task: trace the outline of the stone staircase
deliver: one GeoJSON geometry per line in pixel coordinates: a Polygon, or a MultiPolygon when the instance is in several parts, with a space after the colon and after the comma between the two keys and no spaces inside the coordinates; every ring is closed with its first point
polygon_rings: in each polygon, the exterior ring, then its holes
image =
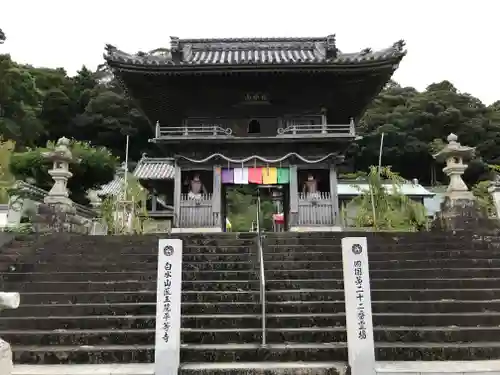
{"type": "MultiPolygon", "coordinates": [[[[253,234],[184,235],[181,353],[185,373],[202,371],[206,363],[219,364],[226,369],[236,363],[239,367],[238,374],[249,362],[263,371],[274,366],[283,370],[283,362],[291,362],[290,368],[298,368],[297,361],[307,362],[322,374],[343,372],[347,358],[340,238],[350,233],[267,234],[264,243],[265,272],[267,285],[266,300],[267,345],[262,347],[258,257],[253,234]]],[[[158,236],[90,236],[54,235],[39,239],[33,235],[11,242],[0,249],[0,264],[16,266],[1,274],[0,290],[22,292],[21,308],[4,312],[0,315],[0,336],[12,344],[16,362],[26,364],[148,363],[154,361],[154,341],[158,236]],[[24,248],[22,254],[14,249],[24,248]]],[[[472,234],[407,233],[403,234],[368,234],[377,360],[459,360],[500,358],[500,286],[500,238],[473,238],[472,234]]]]}
{"type": "MultiPolygon", "coordinates": [[[[345,312],[342,275],[341,236],[368,236],[368,245],[372,293],[374,333],[377,360],[386,361],[411,360],[461,360],[500,359],[500,250],[500,237],[481,238],[468,233],[460,234],[437,233],[373,234],[348,233],[338,234],[326,233],[290,234],[285,235],[269,234],[264,242],[267,290],[268,342],[285,343],[295,346],[319,349],[327,347],[335,360],[346,360],[345,312]]],[[[323,359],[320,349],[315,359],[323,359]]]]}
{"type": "MultiPolygon", "coordinates": [[[[57,235],[50,239],[50,245],[17,263],[14,271],[2,274],[2,291],[21,291],[22,305],[16,312],[3,312],[0,318],[0,336],[12,344],[16,362],[33,364],[78,363],[116,363],[151,362],[154,358],[154,341],[158,237],[153,236],[111,237],[57,235]]],[[[255,360],[260,340],[259,288],[254,236],[239,236],[185,237],[183,264],[182,340],[185,345],[182,350],[182,362],[255,360]]],[[[5,253],[10,253],[8,248],[0,251],[0,260],[10,259],[5,253]]]]}
{"type": "Polygon", "coordinates": [[[36,236],[20,234],[15,235],[11,233],[4,232],[0,232],[0,273],[9,272],[13,271],[17,269],[17,264],[23,260],[31,258],[35,253],[37,248],[43,248],[44,244],[45,236],[41,235],[36,236]]]}

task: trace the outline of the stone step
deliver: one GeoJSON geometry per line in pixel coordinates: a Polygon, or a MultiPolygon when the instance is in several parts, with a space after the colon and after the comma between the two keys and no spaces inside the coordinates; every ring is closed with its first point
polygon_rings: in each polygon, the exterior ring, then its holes
{"type": "MultiPolygon", "coordinates": [[[[90,249],[78,247],[77,251],[73,249],[69,252],[62,253],[52,249],[43,248],[35,251],[34,254],[38,256],[46,256],[50,257],[74,259],[81,257],[91,259],[116,259],[116,257],[149,256],[158,256],[158,245],[154,247],[136,246],[119,246],[109,247],[105,254],[94,249],[90,249]]],[[[256,245],[248,246],[236,246],[232,245],[228,246],[225,245],[219,246],[195,245],[189,244],[183,244],[183,255],[211,254],[252,254],[256,253],[256,245]]],[[[4,254],[0,251],[0,257],[4,254]]]]}
{"type": "MultiPolygon", "coordinates": [[[[54,234],[48,239],[52,248],[52,253],[55,253],[55,247],[66,250],[66,254],[90,252],[99,252],[95,248],[105,246],[110,249],[121,249],[128,248],[149,249],[158,251],[158,242],[160,238],[169,239],[168,237],[153,238],[146,236],[130,236],[125,240],[119,236],[86,236],[89,238],[84,238],[84,236],[67,239],[61,237],[60,234],[54,234]]],[[[204,238],[195,239],[193,238],[180,238],[185,246],[201,246],[224,247],[253,247],[256,243],[256,235],[254,234],[249,238],[217,237],[212,234],[204,238]]]]}
{"type": "MultiPolygon", "coordinates": [[[[61,263],[87,262],[90,266],[96,263],[121,263],[126,264],[138,262],[157,263],[157,253],[139,253],[137,249],[130,249],[127,253],[122,252],[118,253],[110,251],[103,255],[98,253],[76,254],[43,254],[39,253],[34,257],[25,258],[20,262],[18,254],[0,254],[0,262],[5,263],[25,263],[34,264],[36,259],[38,263],[56,262],[61,263]]],[[[408,261],[463,260],[500,260],[500,251],[482,250],[451,250],[447,251],[426,251],[370,252],[369,256],[370,262],[397,262],[408,261]]],[[[342,262],[342,255],[340,250],[332,251],[315,250],[308,249],[304,251],[303,247],[291,249],[287,247],[280,247],[280,251],[269,251],[268,247],[265,250],[264,259],[266,263],[270,261],[329,261],[342,262]]],[[[183,262],[228,262],[257,260],[257,250],[245,248],[239,252],[240,248],[224,252],[212,247],[213,252],[208,252],[209,249],[201,249],[197,252],[183,252],[183,262]]]]}
{"type": "MultiPolygon", "coordinates": [[[[121,271],[157,270],[157,262],[145,262],[137,261],[133,262],[121,261],[117,261],[105,263],[99,262],[52,262],[48,261],[34,264],[30,263],[18,263],[17,266],[20,272],[25,272],[26,268],[31,271],[44,272],[71,271],[75,272],[82,271],[98,271],[102,272],[121,271]]],[[[417,259],[408,259],[404,260],[398,260],[370,261],[370,269],[374,270],[395,268],[410,269],[441,268],[477,268],[500,267],[500,259],[429,259],[425,260],[417,259]]],[[[307,269],[342,269],[342,261],[287,261],[265,261],[265,270],[271,270],[280,269],[284,270],[307,269]]],[[[258,266],[256,262],[248,261],[220,262],[193,262],[183,263],[183,270],[187,271],[192,270],[246,270],[255,268],[258,266]]]]}
{"type": "MultiPolygon", "coordinates": [[[[157,284],[156,280],[143,281],[139,280],[126,280],[122,281],[80,281],[74,282],[46,281],[34,283],[4,282],[1,287],[7,292],[13,291],[22,292],[88,292],[125,291],[156,290],[157,284]]],[[[494,288],[500,284],[500,278],[440,279],[371,279],[371,287],[377,289],[390,289],[394,287],[408,289],[445,289],[450,288],[473,289],[481,289],[494,288]]],[[[182,291],[244,291],[259,290],[260,282],[256,280],[251,281],[245,280],[182,280],[182,291]]],[[[280,280],[266,279],[266,289],[271,291],[286,289],[342,289],[344,285],[343,279],[310,279],[280,280]]]]}
{"type": "MultiPolygon", "coordinates": [[[[156,302],[143,302],[141,303],[112,303],[90,304],[36,304],[30,305],[22,304],[17,310],[7,310],[3,311],[1,316],[7,317],[44,316],[61,316],[112,315],[156,315],[156,302]]],[[[212,303],[194,302],[188,303],[182,303],[182,314],[261,314],[261,304],[258,302],[242,302],[238,303],[228,302],[220,302],[212,303]]],[[[295,310],[299,312],[300,308],[295,310]]],[[[271,311],[270,307],[267,311],[271,311]]],[[[280,312],[277,308],[276,312],[280,312]]],[[[274,306],[270,304],[267,306],[274,306]]]]}
{"type": "MultiPolygon", "coordinates": [[[[347,375],[347,364],[343,362],[273,362],[267,362],[255,363],[236,362],[228,363],[190,363],[182,364],[180,370],[180,375],[205,375],[209,374],[218,375],[314,375],[347,375]]],[[[25,375],[23,374],[12,374],[15,375],[25,375]]],[[[143,374],[145,375],[153,375],[152,374],[143,374]]]]}
{"type": "MultiPolygon", "coordinates": [[[[100,315],[156,315],[156,302],[143,302],[141,303],[112,303],[90,304],[37,304],[33,305],[23,304],[16,310],[6,310],[1,313],[3,317],[71,316],[100,315]]],[[[372,309],[374,313],[414,313],[433,313],[500,312],[500,300],[467,301],[457,300],[453,301],[439,300],[431,300],[427,301],[372,301],[372,309]]],[[[266,303],[266,313],[271,314],[291,314],[345,312],[344,301],[289,301],[285,302],[266,303]]],[[[182,304],[182,314],[261,314],[261,304],[257,302],[242,302],[238,303],[228,302],[210,303],[193,302],[182,304]]]]}
{"type": "MultiPolygon", "coordinates": [[[[447,250],[431,249],[412,251],[403,248],[395,251],[369,251],[369,261],[398,260],[414,259],[418,260],[439,259],[500,259],[500,250],[481,250],[477,249],[455,250],[447,250]]],[[[301,246],[292,247],[282,246],[269,246],[264,249],[264,261],[279,260],[287,260],[288,257],[291,260],[325,260],[342,261],[342,253],[340,249],[318,248],[312,246],[305,249],[301,246]]]]}
{"type": "MultiPolygon", "coordinates": [[[[419,279],[389,278],[383,279],[372,278],[370,281],[371,288],[378,289],[424,289],[428,290],[435,289],[462,288],[460,289],[481,289],[494,288],[500,284],[500,278],[479,278],[427,279],[423,278],[419,279]]],[[[340,289],[344,287],[344,281],[341,279],[304,279],[280,280],[266,279],[266,290],[297,289],[340,289]]],[[[184,289],[195,288],[192,284],[187,283],[184,289]]]]}
{"type": "MultiPolygon", "coordinates": [[[[121,256],[134,255],[155,256],[159,253],[157,243],[146,246],[142,243],[135,245],[126,245],[120,244],[108,245],[104,242],[97,244],[90,244],[80,243],[76,244],[70,243],[65,244],[64,252],[55,250],[53,245],[49,247],[37,245],[35,241],[24,243],[12,244],[9,252],[0,250],[0,259],[11,254],[16,254],[16,248],[33,250],[37,256],[61,257],[110,258],[121,256]],[[107,250],[104,254],[94,247],[106,245],[107,250]]],[[[499,247],[492,247],[487,244],[478,244],[464,248],[463,242],[444,242],[430,244],[426,247],[421,244],[403,244],[392,246],[384,244],[369,247],[369,255],[375,257],[387,255],[412,254],[437,257],[447,257],[447,255],[462,255],[466,256],[473,255],[475,250],[480,254],[491,254],[498,255],[499,247]]],[[[265,254],[296,253],[302,253],[305,247],[308,252],[316,252],[340,255],[342,251],[340,243],[330,243],[323,244],[312,243],[308,245],[298,244],[264,244],[265,254]]],[[[256,247],[255,242],[248,245],[226,245],[222,244],[210,245],[183,243],[183,253],[192,255],[199,254],[218,254],[231,253],[235,254],[256,253],[256,247]]]]}
{"type": "MultiPolygon", "coordinates": [[[[147,281],[125,280],[126,281],[82,282],[67,282],[63,283],[55,281],[51,282],[24,283],[4,282],[3,287],[4,291],[33,292],[86,292],[129,291],[156,290],[157,286],[157,281],[147,281]]],[[[201,280],[183,280],[182,285],[182,291],[244,291],[259,290],[260,285],[259,281],[235,280],[217,280],[213,281],[201,280]]]]}
{"type": "MultiPolygon", "coordinates": [[[[440,259],[500,259],[500,250],[453,250],[441,251],[433,249],[429,251],[394,251],[390,252],[384,251],[369,253],[369,261],[401,261],[409,259],[419,260],[440,259]]],[[[149,253],[142,253],[135,249],[121,250],[120,252],[108,251],[104,254],[95,253],[71,254],[45,254],[38,252],[29,260],[42,258],[46,262],[50,260],[64,263],[81,262],[114,262],[118,259],[122,262],[157,262],[157,251],[149,253]]],[[[340,249],[318,249],[311,247],[305,250],[302,246],[293,248],[281,246],[273,248],[269,247],[265,248],[264,261],[294,260],[305,261],[309,260],[342,261],[342,254],[340,249]]],[[[183,249],[183,262],[226,261],[224,262],[252,259],[256,259],[258,250],[247,248],[195,248],[194,251],[183,249]]],[[[17,259],[17,253],[5,254],[0,254],[0,262],[7,262],[17,259]]]]}
{"type": "MultiPolygon", "coordinates": [[[[500,299],[500,289],[455,289],[450,288],[448,289],[418,290],[414,289],[372,289],[372,301],[380,300],[389,301],[415,301],[417,302],[431,300],[475,300],[500,299]]],[[[305,301],[309,300],[324,301],[341,301],[345,298],[343,289],[322,290],[311,289],[299,290],[290,290],[266,291],[266,300],[270,302],[289,301],[305,301]]]]}
{"type": "MultiPolygon", "coordinates": [[[[120,292],[107,291],[109,292],[64,292],[34,293],[26,292],[21,295],[22,303],[30,304],[73,303],[101,303],[134,302],[138,303],[147,302],[156,302],[156,290],[144,290],[146,291],[120,292]]],[[[183,302],[252,302],[259,300],[259,291],[252,292],[186,292],[182,293],[182,298],[183,302]]]]}
{"type": "MultiPolygon", "coordinates": [[[[85,346],[108,345],[126,345],[132,342],[137,345],[154,345],[155,341],[155,329],[124,329],[106,330],[90,329],[88,330],[67,330],[60,332],[36,330],[24,331],[0,331],[5,339],[12,345],[38,345],[42,346],[59,345],[76,345],[85,346]]],[[[262,330],[253,328],[249,329],[236,329],[195,329],[189,330],[183,329],[181,333],[181,342],[184,344],[219,344],[242,343],[260,343],[262,340],[262,330]]]]}
{"type": "Polygon", "coordinates": [[[331,232],[264,232],[265,238],[282,239],[307,238],[311,238],[315,239],[320,238],[364,237],[367,237],[369,241],[374,239],[387,241],[388,242],[392,241],[399,242],[427,242],[431,240],[442,239],[451,239],[449,240],[458,239],[485,238],[498,238],[493,233],[489,237],[483,236],[477,236],[475,231],[446,232],[440,231],[425,232],[425,235],[421,232],[375,232],[352,230],[353,231],[331,232]]]}
{"type": "Polygon", "coordinates": [[[13,235],[13,239],[4,243],[0,248],[0,254],[3,258],[0,259],[0,274],[9,270],[11,264],[20,260],[21,259],[28,259],[32,258],[38,244],[43,244],[45,241],[44,237],[35,237],[23,235],[13,235]]]}
{"type": "MultiPolygon", "coordinates": [[[[40,292],[36,293],[26,292],[21,295],[22,304],[83,303],[152,302],[156,302],[156,291],[146,290],[147,291],[119,292],[40,292]]],[[[447,300],[475,300],[500,299],[500,289],[448,289],[419,290],[411,289],[372,289],[372,301],[412,301],[447,300]]],[[[303,301],[344,301],[344,289],[302,289],[291,290],[266,291],[266,300],[270,302],[303,301]]],[[[182,296],[182,302],[259,302],[259,291],[229,291],[225,292],[213,291],[183,291],[182,296]]]]}
{"type": "MultiPolygon", "coordinates": [[[[82,254],[74,255],[64,254],[48,256],[45,254],[37,254],[29,260],[44,258],[37,263],[45,263],[50,260],[62,263],[87,262],[91,264],[96,262],[115,263],[125,263],[123,264],[138,262],[157,263],[158,254],[128,253],[122,254],[108,252],[102,257],[98,253],[92,254],[82,254]]],[[[217,261],[221,262],[246,261],[256,259],[257,252],[247,251],[239,253],[230,252],[212,253],[183,253],[183,262],[194,262],[217,261]]],[[[15,254],[5,255],[0,254],[0,261],[6,262],[15,258],[15,254]]]]}
{"type": "MultiPolygon", "coordinates": [[[[394,260],[388,259],[386,260],[370,260],[369,266],[371,270],[397,268],[412,269],[433,268],[437,267],[442,268],[471,268],[500,267],[500,259],[416,259],[394,260]]],[[[342,269],[342,261],[325,261],[315,260],[313,261],[265,261],[265,268],[269,270],[276,269],[282,269],[287,270],[312,268],[317,269],[324,269],[335,268],[342,269]]]]}
{"type": "MultiPolygon", "coordinates": [[[[95,346],[102,345],[126,345],[131,342],[140,345],[154,345],[155,339],[155,329],[115,329],[109,330],[91,329],[61,330],[57,331],[47,330],[14,330],[0,331],[0,335],[12,345],[38,346],[63,345],[95,346]]],[[[374,327],[374,341],[379,342],[404,342],[408,343],[419,342],[452,343],[457,342],[498,342],[500,327],[374,327]]],[[[291,343],[323,343],[346,342],[347,336],[345,327],[309,327],[305,328],[271,328],[266,330],[266,338],[268,344],[291,343]]],[[[262,339],[262,330],[258,328],[232,328],[214,329],[201,328],[197,329],[181,329],[181,343],[186,344],[220,344],[243,343],[260,343],[262,339]]]]}
{"type": "MultiPolygon", "coordinates": [[[[182,363],[179,370],[179,375],[248,375],[252,374],[257,375],[304,375],[305,371],[309,375],[345,375],[347,372],[347,365],[342,362],[264,362],[260,363],[256,362],[235,362],[231,363],[182,363]]],[[[46,365],[42,366],[32,365],[16,365],[14,369],[13,375],[154,375],[154,364],[149,363],[139,364],[107,364],[73,365],[46,365]]]]}
{"type": "MultiPolygon", "coordinates": [[[[27,268],[31,271],[35,270],[38,272],[56,272],[60,271],[85,272],[93,271],[106,272],[114,272],[121,271],[125,272],[132,271],[148,270],[152,271],[157,269],[157,262],[139,262],[141,261],[129,262],[124,261],[104,263],[100,262],[79,262],[75,263],[71,262],[52,262],[48,261],[34,264],[24,263],[17,264],[19,271],[24,273],[27,268]]],[[[183,263],[183,270],[187,271],[210,270],[250,270],[256,268],[256,263],[249,260],[248,261],[228,262],[195,262],[183,263]]]]}
{"type": "MultiPolygon", "coordinates": [[[[143,281],[157,281],[157,270],[151,270],[149,271],[127,271],[121,272],[117,271],[109,272],[34,272],[29,273],[15,272],[3,273],[0,277],[0,281],[20,283],[25,282],[45,282],[49,281],[68,282],[94,281],[99,282],[108,282],[134,280],[143,281]]],[[[237,280],[258,280],[259,276],[256,270],[228,270],[216,271],[212,270],[204,271],[183,271],[182,276],[183,280],[204,280],[208,281],[215,280],[224,280],[228,279],[237,280]]],[[[308,269],[307,273],[312,273],[308,269]]]]}
{"type": "MultiPolygon", "coordinates": [[[[480,250],[451,250],[447,251],[437,251],[427,252],[419,251],[369,252],[369,258],[371,262],[381,262],[388,261],[392,262],[409,260],[414,261],[418,260],[425,261],[462,259],[466,260],[483,259],[491,259],[496,260],[500,259],[500,251],[480,250]]],[[[45,262],[50,260],[63,263],[86,262],[92,264],[96,262],[117,263],[118,259],[120,263],[149,262],[156,262],[158,258],[158,253],[138,253],[136,249],[130,249],[136,252],[118,253],[109,251],[102,257],[99,253],[79,254],[56,254],[49,256],[43,253],[45,262]]],[[[342,251],[325,251],[301,247],[292,250],[285,248],[280,251],[269,252],[266,247],[264,257],[264,262],[275,261],[329,261],[342,262],[342,251]]],[[[235,250],[228,252],[220,252],[216,249],[212,252],[183,252],[183,262],[230,262],[246,260],[257,260],[257,250],[251,249],[239,252],[235,250]]],[[[5,255],[0,254],[0,261],[7,261],[15,256],[15,254],[5,255]]],[[[40,258],[42,255],[37,254],[40,258]]]]}
{"type": "MultiPolygon", "coordinates": [[[[143,271],[137,270],[135,271],[124,271],[102,272],[93,271],[71,272],[17,272],[5,272],[0,275],[0,280],[12,282],[30,282],[53,281],[67,282],[74,281],[112,281],[135,280],[157,280],[157,270],[151,270],[143,271]]],[[[416,269],[396,268],[375,270],[370,269],[371,280],[382,279],[431,279],[439,277],[444,279],[479,278],[500,278],[500,268],[439,268],[434,267],[416,269]]],[[[342,269],[297,269],[295,270],[265,270],[266,279],[342,279],[342,269]]],[[[258,280],[258,269],[252,270],[229,270],[183,271],[183,280],[258,280]]]]}
{"type": "MultiPolygon", "coordinates": [[[[347,358],[346,343],[333,343],[328,345],[324,344],[276,345],[269,345],[263,348],[258,344],[190,345],[181,348],[181,363],[214,362],[259,362],[276,361],[280,362],[301,361],[330,361],[335,360],[344,362],[347,358]]],[[[48,364],[63,363],[82,364],[105,363],[149,363],[154,362],[154,345],[107,345],[103,346],[85,347],[79,346],[13,346],[13,353],[15,362],[21,364],[32,364],[43,363],[48,364]]]]}
{"type": "MultiPolygon", "coordinates": [[[[155,327],[155,315],[120,316],[116,315],[99,316],[91,315],[87,316],[67,316],[23,317],[0,317],[0,330],[25,330],[40,329],[44,330],[75,329],[139,329],[155,327]]],[[[416,326],[420,327],[437,326],[471,326],[484,327],[500,325],[500,312],[480,312],[476,313],[379,313],[372,314],[374,325],[395,327],[404,326],[416,326]]],[[[201,328],[205,329],[226,328],[240,329],[245,328],[261,328],[261,316],[257,314],[201,314],[199,315],[182,315],[182,328],[201,328]]],[[[268,329],[275,328],[336,327],[345,326],[345,313],[310,314],[266,314],[266,321],[268,329]]]]}
{"type": "MultiPolygon", "coordinates": [[[[405,247],[408,249],[421,249],[437,247],[444,249],[458,248],[457,249],[477,247],[487,245],[482,241],[473,242],[470,237],[466,238],[449,238],[443,237],[426,240],[419,239],[409,240],[405,238],[407,233],[402,236],[394,239],[381,239],[379,236],[371,238],[368,235],[368,246],[371,252],[376,250],[385,248],[385,251],[394,250],[398,248],[405,247]]],[[[84,238],[80,237],[67,240],[58,238],[58,235],[50,239],[52,247],[56,246],[61,249],[69,251],[69,253],[82,252],[87,248],[89,252],[96,251],[95,246],[105,246],[111,249],[126,248],[158,249],[158,239],[146,239],[132,238],[125,241],[121,239],[112,239],[99,236],[88,236],[93,238],[84,238]]],[[[323,246],[336,247],[340,248],[341,244],[341,238],[347,235],[343,234],[335,237],[327,238],[293,238],[289,237],[277,239],[267,237],[263,239],[265,246],[281,245],[290,246],[298,245],[303,246],[323,246]]],[[[182,239],[184,245],[195,246],[255,246],[256,235],[252,233],[252,237],[243,239],[215,237],[212,235],[209,237],[197,239],[182,239]]]]}
{"type": "MultiPolygon", "coordinates": [[[[367,236],[369,250],[385,248],[387,251],[403,247],[414,249],[440,247],[443,249],[456,248],[469,248],[483,244],[479,242],[473,243],[471,238],[447,238],[445,237],[427,240],[419,239],[412,241],[405,238],[406,233],[400,237],[395,237],[396,240],[385,239],[383,240],[379,237],[371,237],[367,236]]],[[[350,236],[343,234],[337,237],[327,238],[328,237],[320,238],[292,238],[288,237],[279,239],[265,237],[263,243],[265,246],[280,245],[298,245],[306,247],[313,246],[334,246],[341,247],[341,238],[350,236]]],[[[356,237],[365,237],[358,234],[356,237]]]]}
{"type": "MultiPolygon", "coordinates": [[[[52,241],[50,247],[37,245],[35,241],[25,246],[38,256],[59,257],[68,257],[79,256],[93,258],[101,256],[115,257],[119,255],[133,254],[158,255],[158,243],[146,244],[142,243],[132,244],[108,244],[106,240],[88,244],[83,241],[76,243],[69,242],[64,244],[52,241]],[[96,247],[107,247],[106,255],[99,251],[96,247]]],[[[443,253],[461,253],[466,254],[474,250],[489,251],[494,254],[498,252],[498,248],[482,244],[469,244],[465,246],[463,241],[444,241],[439,243],[396,244],[391,246],[385,243],[381,243],[374,246],[369,243],[369,254],[375,256],[386,253],[392,254],[402,252],[411,252],[431,255],[435,252],[443,253]]],[[[322,243],[315,240],[307,243],[270,243],[264,242],[264,250],[266,254],[289,252],[298,252],[305,249],[309,251],[341,254],[342,251],[340,241],[327,240],[322,243]]],[[[183,245],[183,253],[187,254],[210,253],[256,253],[256,242],[253,240],[244,244],[227,244],[223,243],[205,244],[197,244],[186,241],[183,245]]],[[[10,252],[16,253],[15,249],[10,252]]],[[[18,244],[14,246],[21,248],[18,244]]]]}
{"type": "MultiPolygon", "coordinates": [[[[216,362],[231,363],[232,367],[235,362],[261,362],[272,361],[276,362],[315,361],[347,361],[347,351],[345,343],[328,344],[281,344],[269,345],[263,349],[257,345],[249,344],[237,345],[233,344],[223,345],[189,345],[181,349],[181,363],[216,362]]],[[[39,363],[52,364],[61,363],[84,364],[123,363],[154,363],[154,346],[150,345],[141,346],[137,345],[122,346],[118,345],[86,347],[74,346],[51,346],[45,347],[13,346],[14,361],[19,364],[35,364],[39,363]]],[[[432,360],[484,360],[494,358],[500,358],[500,343],[475,343],[376,343],[376,358],[381,361],[432,360]]]]}

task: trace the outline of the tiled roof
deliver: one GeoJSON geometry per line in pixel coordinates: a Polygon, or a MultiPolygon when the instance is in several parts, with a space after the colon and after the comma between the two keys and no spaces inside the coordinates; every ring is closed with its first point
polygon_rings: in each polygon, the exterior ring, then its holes
{"type": "Polygon", "coordinates": [[[119,194],[123,188],[124,184],[124,180],[123,176],[115,176],[115,178],[111,181],[106,184],[101,186],[101,187],[97,192],[98,195],[101,196],[111,195],[115,196],[119,194]]]}
{"type": "Polygon", "coordinates": [[[368,48],[356,53],[342,53],[337,49],[334,35],[321,38],[259,38],[237,39],[182,39],[171,37],[171,49],[159,49],[146,53],[128,54],[111,45],[107,45],[105,57],[109,64],[164,66],[182,66],[205,65],[254,65],[307,64],[342,65],[395,60],[399,61],[405,54],[403,41],[396,42],[391,47],[378,51],[373,51],[368,48]]]}
{"type": "MultiPolygon", "coordinates": [[[[143,157],[138,163],[133,173],[132,173],[138,180],[155,180],[174,179],[174,168],[169,159],[161,158],[151,158],[143,157]]],[[[120,169],[113,180],[102,186],[97,192],[98,196],[114,195],[118,195],[122,190],[124,186],[124,172],[120,169]]]]}
{"type": "Polygon", "coordinates": [[[149,158],[143,157],[138,163],[133,173],[135,177],[141,180],[167,180],[174,179],[175,169],[173,163],[170,159],[160,158],[149,158]]]}
{"type": "MultiPolygon", "coordinates": [[[[339,181],[338,188],[338,196],[356,196],[369,189],[369,185],[365,183],[347,182],[343,182],[339,181]]],[[[409,184],[402,184],[400,187],[402,194],[407,196],[424,197],[433,197],[434,193],[431,192],[421,185],[417,184],[407,183],[409,184]]],[[[384,188],[390,193],[393,189],[393,185],[389,184],[383,184],[384,188]]]]}

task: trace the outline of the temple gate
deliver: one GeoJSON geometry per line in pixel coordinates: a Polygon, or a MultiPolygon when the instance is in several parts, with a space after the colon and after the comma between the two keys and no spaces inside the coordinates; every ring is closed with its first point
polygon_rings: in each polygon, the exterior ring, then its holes
{"type": "Polygon", "coordinates": [[[286,173],[288,177],[287,202],[284,212],[287,230],[336,230],[340,227],[337,187],[337,174],[347,147],[357,139],[356,125],[367,106],[390,78],[405,54],[404,43],[400,41],[381,51],[364,50],[356,53],[343,54],[337,49],[334,35],[317,38],[182,39],[172,36],[170,49],[158,49],[151,52],[131,55],[107,44],[105,58],[110,69],[155,126],[151,141],[157,145],[162,158],[150,158],[148,163],[162,165],[157,168],[169,173],[149,171],[147,182],[155,196],[154,201],[172,209],[174,231],[221,231],[224,224],[222,188],[224,177],[232,172],[258,174],[257,170],[273,173],[286,173]]]}

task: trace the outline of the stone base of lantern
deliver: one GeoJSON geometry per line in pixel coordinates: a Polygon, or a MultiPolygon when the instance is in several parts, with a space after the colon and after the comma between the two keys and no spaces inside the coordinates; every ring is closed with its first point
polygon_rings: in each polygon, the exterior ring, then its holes
{"type": "Polygon", "coordinates": [[[461,192],[452,192],[447,196],[441,205],[441,209],[432,225],[432,229],[436,230],[440,230],[461,231],[459,230],[476,231],[492,230],[500,228],[498,220],[489,218],[486,210],[479,206],[478,202],[474,198],[470,191],[465,191],[461,192]]]}
{"type": "Polygon", "coordinates": [[[89,234],[91,227],[91,223],[77,216],[75,208],[69,204],[58,203],[54,204],[49,203],[45,203],[40,205],[33,221],[34,229],[36,233],[53,232],[67,232],[85,234],[89,234]]]}
{"type": "Polygon", "coordinates": [[[11,375],[13,370],[12,355],[11,349],[9,344],[1,339],[0,340],[0,374],[5,375],[11,375]]]}

